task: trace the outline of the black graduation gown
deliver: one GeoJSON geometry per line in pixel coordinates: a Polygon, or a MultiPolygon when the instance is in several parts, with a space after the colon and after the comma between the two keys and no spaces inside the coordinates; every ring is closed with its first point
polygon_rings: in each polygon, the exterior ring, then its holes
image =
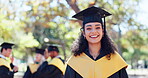
{"type": "MultiPolygon", "coordinates": [[[[8,67],[2,65],[1,67],[0,65],[0,78],[13,78],[14,76],[14,72],[10,71],[8,67]]],[[[13,70],[13,66],[14,67],[12,63],[11,62],[10,66],[13,70]]]]}
{"type": "Polygon", "coordinates": [[[32,78],[33,75],[30,70],[29,66],[27,66],[27,70],[24,75],[23,78],[32,78]]]}
{"type": "MultiPolygon", "coordinates": [[[[48,65],[48,62],[46,61],[44,62],[43,63],[38,69],[37,72],[35,72],[32,78],[63,78],[63,75],[61,70],[55,66],[53,65],[48,65]]],[[[60,57],[60,60],[64,63],[62,59],[60,57]]]]}
{"type": "MultiPolygon", "coordinates": [[[[84,78],[79,74],[72,68],[68,65],[67,65],[65,73],[64,78],[84,78]]],[[[127,72],[126,72],[125,68],[122,68],[122,69],[115,73],[109,77],[107,78],[128,78],[127,72]]],[[[97,60],[106,55],[106,54],[101,51],[103,50],[100,51],[100,55],[95,59],[91,56],[88,50],[88,48],[85,52],[85,54],[91,58],[92,59],[96,61],[97,60]]]]}

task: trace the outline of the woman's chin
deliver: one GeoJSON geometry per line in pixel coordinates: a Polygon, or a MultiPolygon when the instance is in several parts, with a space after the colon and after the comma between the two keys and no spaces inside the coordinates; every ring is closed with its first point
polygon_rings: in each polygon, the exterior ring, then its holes
{"type": "Polygon", "coordinates": [[[100,43],[100,39],[99,41],[88,41],[88,43],[93,44],[99,44],[100,43]]]}

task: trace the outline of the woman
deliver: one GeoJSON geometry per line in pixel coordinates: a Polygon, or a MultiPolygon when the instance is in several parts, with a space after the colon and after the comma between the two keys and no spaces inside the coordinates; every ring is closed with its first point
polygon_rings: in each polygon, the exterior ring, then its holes
{"type": "Polygon", "coordinates": [[[111,15],[111,14],[100,8],[96,7],[93,6],[82,11],[73,16],[75,18],[83,21],[83,25],[81,29],[82,31],[80,37],[75,41],[73,46],[72,48],[73,56],[68,60],[65,74],[65,78],[128,78],[128,76],[125,69],[127,66],[127,64],[125,62],[117,52],[117,50],[110,38],[108,36],[106,31],[105,22],[105,17],[111,15]],[[104,18],[104,23],[103,25],[102,18],[104,18]]]}
{"type": "Polygon", "coordinates": [[[42,63],[44,54],[44,49],[40,49],[36,48],[36,53],[35,62],[33,64],[29,64],[27,68],[27,71],[25,73],[23,78],[35,78],[33,77],[41,63],[42,63]]]}

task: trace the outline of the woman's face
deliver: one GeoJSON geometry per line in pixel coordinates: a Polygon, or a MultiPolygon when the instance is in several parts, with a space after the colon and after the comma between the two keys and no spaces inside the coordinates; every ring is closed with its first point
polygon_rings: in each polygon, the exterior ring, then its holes
{"type": "Polygon", "coordinates": [[[97,22],[93,22],[89,23],[86,23],[85,26],[84,30],[85,30],[83,33],[84,37],[87,39],[88,43],[99,43],[101,40],[104,33],[103,32],[102,26],[101,23],[97,22]]]}

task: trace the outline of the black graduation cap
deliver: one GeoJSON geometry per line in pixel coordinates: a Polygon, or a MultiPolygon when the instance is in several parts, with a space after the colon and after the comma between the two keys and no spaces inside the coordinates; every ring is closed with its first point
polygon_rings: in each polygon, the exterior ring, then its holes
{"type": "Polygon", "coordinates": [[[36,48],[36,53],[38,53],[44,55],[44,51],[46,50],[42,49],[36,48]]]}
{"type": "Polygon", "coordinates": [[[83,22],[83,27],[86,23],[93,22],[100,22],[104,27],[103,27],[106,33],[105,21],[105,17],[112,15],[111,13],[110,15],[110,13],[106,11],[101,8],[92,6],[93,7],[90,7],[81,11],[73,16],[71,17],[78,19],[78,20],[82,20],[83,22]],[[104,18],[104,25],[103,25],[102,18],[104,18]]]}
{"type": "Polygon", "coordinates": [[[48,52],[52,51],[56,51],[59,52],[58,47],[56,46],[48,46],[48,52]]]}
{"type": "Polygon", "coordinates": [[[0,45],[2,48],[8,48],[12,49],[12,46],[15,44],[11,43],[5,42],[0,45]]]}

